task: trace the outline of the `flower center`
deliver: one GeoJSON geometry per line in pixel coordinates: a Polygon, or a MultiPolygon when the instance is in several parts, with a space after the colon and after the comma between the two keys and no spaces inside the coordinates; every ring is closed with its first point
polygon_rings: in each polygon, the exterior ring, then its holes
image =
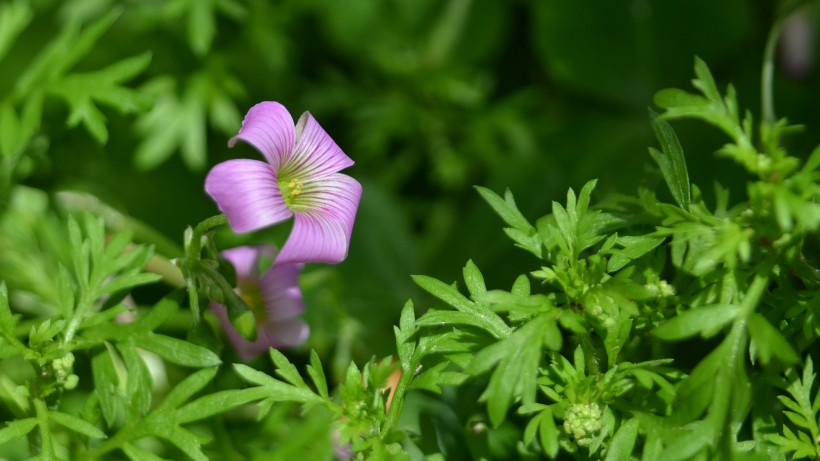
{"type": "Polygon", "coordinates": [[[240,297],[245,303],[257,319],[263,321],[266,319],[267,315],[261,289],[258,284],[253,281],[247,280],[239,280],[237,284],[237,291],[240,297]]]}
{"type": "Polygon", "coordinates": [[[304,185],[298,178],[292,178],[294,179],[284,180],[279,182],[280,191],[284,200],[287,205],[291,205],[293,200],[302,193],[304,185]]]}

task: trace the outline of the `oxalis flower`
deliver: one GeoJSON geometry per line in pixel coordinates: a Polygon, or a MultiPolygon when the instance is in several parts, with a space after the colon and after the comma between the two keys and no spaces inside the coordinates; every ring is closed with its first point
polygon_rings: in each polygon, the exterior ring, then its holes
{"type": "Polygon", "coordinates": [[[289,112],[278,102],[262,102],[251,108],[246,115],[239,133],[228,142],[232,148],[238,140],[243,140],[256,148],[268,162],[245,159],[230,160],[216,165],[209,173],[205,182],[205,189],[226,216],[231,227],[237,233],[249,232],[283,221],[294,215],[293,228],[278,257],[278,263],[309,262],[338,263],[347,256],[352,229],[362,190],[361,185],[354,179],[338,172],[354,163],[333,141],[309,112],[302,114],[295,126],[289,112]]]}
{"type": "Polygon", "coordinates": [[[237,278],[237,292],[255,316],[257,329],[257,336],[255,342],[250,342],[239,333],[230,321],[226,306],[212,301],[209,308],[215,313],[233,346],[244,361],[255,357],[273,347],[278,348],[298,345],[306,340],[309,332],[308,326],[299,316],[304,310],[304,301],[298,285],[298,278],[303,265],[276,261],[277,250],[269,245],[239,247],[223,251],[221,255],[233,265],[237,278]],[[264,259],[275,261],[269,269],[260,275],[260,262],[264,259]]]}

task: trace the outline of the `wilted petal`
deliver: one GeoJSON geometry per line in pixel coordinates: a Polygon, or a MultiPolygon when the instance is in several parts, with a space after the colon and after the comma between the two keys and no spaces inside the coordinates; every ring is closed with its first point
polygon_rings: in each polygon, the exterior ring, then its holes
{"type": "Polygon", "coordinates": [[[296,139],[294,148],[285,164],[281,164],[281,174],[296,177],[303,181],[321,178],[337,172],[354,164],[353,160],[349,158],[325,131],[310,113],[305,112],[300,118],[296,127],[296,139]]]}
{"type": "Polygon", "coordinates": [[[229,146],[233,147],[236,141],[240,139],[250,144],[260,151],[276,172],[280,169],[284,161],[289,157],[294,146],[295,130],[293,118],[284,106],[277,102],[265,101],[255,105],[249,110],[244,119],[239,133],[229,140],[229,146]]]}
{"type": "Polygon", "coordinates": [[[278,262],[263,275],[259,283],[264,303],[268,322],[276,323],[296,316],[303,312],[305,308],[302,294],[299,288],[298,281],[299,274],[303,266],[302,264],[282,264],[278,262]]]}
{"type": "Polygon", "coordinates": [[[270,165],[260,161],[240,159],[219,163],[211,169],[205,180],[205,190],[213,199],[219,208],[226,216],[232,229],[237,233],[248,232],[268,226],[284,220],[293,215],[282,198],[275,174],[270,165]]]}
{"type": "Polygon", "coordinates": [[[276,258],[277,252],[275,248],[269,245],[260,245],[258,246],[245,246],[237,247],[222,251],[221,255],[231,263],[234,267],[237,277],[241,279],[255,278],[259,277],[259,262],[260,256],[267,256],[272,261],[276,258]]]}

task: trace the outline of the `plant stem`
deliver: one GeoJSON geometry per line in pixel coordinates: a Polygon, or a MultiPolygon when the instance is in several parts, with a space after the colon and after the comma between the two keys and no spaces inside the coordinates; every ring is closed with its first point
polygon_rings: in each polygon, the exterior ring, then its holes
{"type": "Polygon", "coordinates": [[[790,2],[786,2],[779,12],[777,18],[772,27],[768,35],[764,49],[761,82],[761,107],[763,122],[772,126],[776,122],[773,95],[773,84],[775,53],[779,38],[784,25],[789,16],[795,11],[812,0],[794,0],[790,2]]]}
{"type": "Polygon", "coordinates": [[[190,263],[192,258],[198,259],[201,249],[202,237],[208,232],[214,228],[223,225],[227,223],[227,218],[224,214],[220,214],[208,218],[199,223],[193,230],[190,242],[190,246],[187,250],[187,257],[190,263]]]}
{"type": "Polygon", "coordinates": [[[402,373],[394,391],[390,406],[387,412],[387,417],[385,425],[382,432],[384,436],[396,428],[402,409],[404,401],[404,395],[406,394],[420,364],[421,354],[418,347],[410,360],[410,366],[406,368],[402,367],[402,373]]]}

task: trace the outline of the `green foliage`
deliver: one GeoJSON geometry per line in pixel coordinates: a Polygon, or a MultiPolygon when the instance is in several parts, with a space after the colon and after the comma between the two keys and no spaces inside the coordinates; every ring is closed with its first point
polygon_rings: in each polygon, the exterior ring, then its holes
{"type": "MultiPolygon", "coordinates": [[[[610,3],[399,0],[388,2],[177,0],[158,2],[15,0],[0,3],[0,270],[0,455],[10,459],[326,459],[348,449],[356,459],[782,460],[820,457],[820,406],[812,359],[820,332],[817,233],[820,222],[820,151],[783,137],[799,130],[774,114],[764,86],[764,113],[757,117],[740,105],[746,84],[722,88],[719,79],[749,77],[732,53],[736,46],[752,42],[759,8],[741,0],[610,3]],[[349,261],[335,268],[308,268],[303,283],[312,337],[306,348],[270,352],[269,359],[243,362],[221,344],[208,299],[224,303],[241,336],[255,340],[257,318],[231,284],[236,277],[219,256],[221,248],[282,239],[287,228],[243,237],[217,231],[224,215],[188,228],[181,246],[165,237],[215,209],[201,194],[201,173],[215,161],[248,153],[225,150],[225,139],[237,132],[244,108],[267,98],[286,102],[295,115],[309,108],[353,159],[365,190],[349,261]],[[730,139],[716,153],[740,166],[729,175],[711,157],[683,154],[707,150],[695,129],[676,134],[672,125],[682,118],[707,122],[730,139]],[[696,52],[723,71],[713,75],[703,59],[695,59],[694,92],[671,88],[657,93],[648,126],[633,108],[645,105],[657,82],[676,82],[682,56],[696,52]],[[634,196],[615,195],[610,188],[641,170],[639,154],[653,131],[658,145],[648,151],[656,166],[634,196]],[[484,217],[493,211],[521,256],[510,256],[484,217]],[[706,192],[695,183],[708,174],[726,183],[706,192]],[[488,207],[466,207],[471,182],[488,207]],[[445,274],[466,258],[470,254],[457,283],[445,274]],[[408,296],[433,304],[426,306],[398,302],[408,296]],[[148,218],[158,231],[117,209],[148,218]]],[[[806,1],[783,2],[769,43],[775,43],[785,17],[806,1]]]]}

